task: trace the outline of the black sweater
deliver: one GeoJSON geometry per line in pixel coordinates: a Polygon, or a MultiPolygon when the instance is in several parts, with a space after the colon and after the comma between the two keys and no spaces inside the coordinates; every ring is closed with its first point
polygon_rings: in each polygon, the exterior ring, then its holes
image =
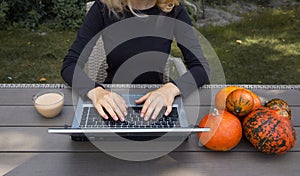
{"type": "Polygon", "coordinates": [[[89,90],[101,84],[93,82],[83,71],[84,64],[88,61],[88,57],[97,39],[102,35],[104,46],[107,56],[107,61],[108,67],[107,71],[108,75],[104,82],[105,84],[118,83],[147,84],[159,84],[163,83],[163,77],[164,67],[167,60],[173,38],[175,38],[184,58],[184,62],[189,71],[179,78],[171,80],[180,90],[183,96],[188,95],[192,91],[206,83],[208,79],[209,68],[208,63],[203,54],[196,36],[191,26],[191,22],[187,13],[182,5],[177,6],[169,13],[164,13],[156,6],[152,7],[148,9],[135,12],[150,15],[144,18],[134,16],[129,10],[123,14],[119,14],[119,17],[114,16],[100,0],[96,0],[86,16],[84,21],[78,32],[77,37],[64,59],[61,72],[62,77],[66,83],[74,88],[81,96],[85,96],[89,90]]]}

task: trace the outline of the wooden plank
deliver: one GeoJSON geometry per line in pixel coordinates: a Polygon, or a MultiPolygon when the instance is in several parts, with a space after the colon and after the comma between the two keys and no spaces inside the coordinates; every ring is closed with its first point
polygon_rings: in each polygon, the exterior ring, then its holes
{"type": "MultiPolygon", "coordinates": [[[[65,106],[60,114],[56,117],[51,119],[47,119],[43,117],[37,112],[33,106],[0,106],[0,116],[1,122],[0,126],[37,126],[35,127],[44,126],[61,126],[65,124],[71,125],[73,120],[74,110],[74,106],[65,106]]],[[[213,109],[209,106],[203,106],[199,107],[195,106],[186,106],[185,109],[187,116],[189,120],[189,124],[198,124],[203,117],[213,109]]],[[[300,126],[300,107],[292,107],[292,122],[294,126],[300,126]]]]}
{"type": "MultiPolygon", "coordinates": [[[[0,96],[1,94],[0,101],[0,106],[11,106],[18,105],[29,106],[33,105],[32,99],[34,95],[36,95],[38,92],[43,91],[52,90],[50,89],[19,89],[15,88],[17,89],[0,89],[0,96]]],[[[67,105],[73,105],[72,102],[72,93],[71,89],[56,89],[54,90],[59,90],[63,92],[64,94],[65,100],[64,104],[67,105]]]]}
{"type": "MultiPolygon", "coordinates": [[[[200,120],[206,115],[210,112],[212,112],[214,107],[208,106],[199,106],[201,107],[193,106],[185,106],[185,109],[189,123],[190,124],[199,124],[200,120]]],[[[300,107],[291,107],[292,113],[292,117],[291,121],[293,125],[293,126],[298,127],[300,126],[300,107]]]]}
{"type": "MultiPolygon", "coordinates": [[[[106,149],[108,151],[123,151],[127,152],[136,151],[162,151],[164,152],[170,150],[164,147],[167,145],[176,147],[180,143],[176,141],[152,141],[147,143],[142,141],[143,142],[129,141],[124,142],[122,141],[100,141],[92,143],[88,142],[78,142],[72,141],[68,135],[50,134],[47,133],[47,127],[27,127],[23,128],[19,127],[0,127],[0,141],[6,141],[0,143],[0,152],[38,152],[59,151],[63,152],[68,151],[68,152],[81,151],[100,151],[94,144],[102,149],[106,149]]],[[[208,150],[198,144],[197,134],[195,134],[190,137],[188,141],[183,142],[182,145],[177,148],[176,151],[190,151],[197,152],[202,151],[204,152],[208,150]]],[[[250,143],[243,139],[237,147],[232,150],[234,151],[256,151],[251,145],[250,143]]],[[[300,144],[298,141],[296,145],[291,151],[300,151],[300,144]]],[[[297,134],[298,140],[300,136],[300,127],[296,128],[297,134]]]]}
{"type": "Polygon", "coordinates": [[[56,117],[54,118],[49,119],[45,118],[39,114],[33,106],[0,106],[0,116],[1,122],[0,126],[62,126],[65,124],[71,125],[73,120],[74,111],[74,107],[72,106],[64,106],[61,113],[56,117]]]}
{"type": "MultiPolygon", "coordinates": [[[[292,106],[300,106],[300,100],[299,102],[300,95],[300,91],[295,89],[289,90],[273,90],[257,89],[253,89],[251,90],[259,96],[260,96],[263,101],[261,102],[275,98],[280,98],[284,100],[289,104],[292,106]]],[[[185,104],[188,105],[214,105],[214,100],[216,93],[221,89],[213,88],[211,89],[201,89],[197,92],[198,91],[193,92],[190,96],[185,99],[185,104]]]]}
{"type": "MultiPolygon", "coordinates": [[[[66,124],[71,126],[73,120],[74,110],[74,106],[65,106],[60,114],[56,117],[51,119],[47,119],[43,117],[35,110],[33,106],[18,106],[17,108],[13,106],[0,106],[0,116],[1,122],[0,126],[38,126],[36,127],[43,126],[61,126],[66,124]]],[[[202,107],[186,106],[185,109],[189,122],[189,124],[193,124],[197,125],[204,116],[211,111],[212,111],[212,107],[202,107]]],[[[300,118],[298,118],[300,115],[300,107],[292,107],[292,122],[294,126],[300,126],[300,118]]]]}
{"type": "Polygon", "coordinates": [[[0,153],[0,175],[4,175],[9,172],[11,171],[20,165],[27,161],[35,155],[37,154],[28,153],[24,154],[16,153],[18,154],[13,153],[7,154],[0,153]]]}
{"type": "MultiPolygon", "coordinates": [[[[14,88],[16,89],[0,89],[0,96],[1,94],[0,102],[0,106],[11,105],[32,105],[32,96],[41,91],[47,90],[49,89],[20,89],[14,88]]],[[[285,100],[292,106],[300,106],[299,97],[300,99],[300,91],[296,89],[286,90],[272,90],[256,89],[252,89],[255,93],[262,97],[263,100],[269,100],[273,98],[281,98],[285,100]]],[[[196,91],[184,100],[186,105],[214,105],[214,98],[219,89],[215,88],[210,89],[200,89],[200,91],[196,91]]],[[[65,105],[72,105],[72,92],[70,88],[61,89],[65,95],[65,105]]],[[[123,90],[118,90],[121,92],[123,90]]]]}
{"type": "Polygon", "coordinates": [[[70,136],[66,135],[49,134],[47,131],[49,129],[46,127],[0,127],[0,141],[6,141],[0,143],[0,152],[17,151],[24,151],[28,152],[29,151],[69,151],[92,150],[97,150],[91,143],[87,142],[75,142],[71,141],[70,136]]]}
{"type": "Polygon", "coordinates": [[[252,91],[261,97],[266,100],[270,100],[274,98],[279,98],[285,100],[289,105],[294,106],[300,106],[300,100],[299,102],[300,94],[300,90],[261,90],[257,89],[252,91]]]}
{"type": "MultiPolygon", "coordinates": [[[[298,152],[287,153],[286,155],[278,156],[271,156],[260,153],[246,152],[230,152],[226,153],[216,152],[172,152],[172,153],[156,159],[146,161],[134,162],[116,158],[103,153],[45,153],[37,154],[29,158],[24,163],[13,166],[16,167],[6,174],[8,176],[31,175],[29,176],[44,175],[54,175],[58,176],[73,175],[107,175],[111,176],[128,175],[153,175],[164,176],[169,175],[180,176],[184,175],[193,176],[219,175],[226,176],[239,176],[243,175],[260,176],[262,175],[267,176],[281,175],[298,176],[300,171],[299,163],[300,153],[298,152]]],[[[0,154],[0,156],[4,161],[4,165],[10,160],[24,154],[0,154]]]]}
{"type": "MultiPolygon", "coordinates": [[[[0,116],[1,122],[0,126],[4,126],[2,127],[9,126],[33,126],[37,127],[42,126],[62,126],[67,123],[70,127],[71,126],[73,119],[74,111],[74,107],[72,106],[64,106],[62,112],[56,117],[51,119],[47,119],[43,117],[37,112],[33,106],[0,106],[0,116]]],[[[199,121],[198,117],[202,117],[209,112],[211,108],[209,107],[201,107],[187,106],[185,109],[190,122],[190,123],[194,122],[199,121]]]]}

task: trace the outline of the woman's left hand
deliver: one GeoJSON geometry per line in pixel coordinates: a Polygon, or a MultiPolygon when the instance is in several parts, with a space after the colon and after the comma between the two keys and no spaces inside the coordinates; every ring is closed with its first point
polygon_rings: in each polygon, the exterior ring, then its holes
{"type": "Polygon", "coordinates": [[[166,110],[165,115],[168,116],[172,110],[172,105],[176,96],[180,95],[180,90],[172,83],[168,83],[157,89],[148,93],[137,100],[135,101],[137,105],[138,104],[144,103],[143,107],[141,111],[141,117],[143,117],[146,121],[150,119],[156,119],[156,118],[163,107],[164,106],[166,106],[166,110]]]}

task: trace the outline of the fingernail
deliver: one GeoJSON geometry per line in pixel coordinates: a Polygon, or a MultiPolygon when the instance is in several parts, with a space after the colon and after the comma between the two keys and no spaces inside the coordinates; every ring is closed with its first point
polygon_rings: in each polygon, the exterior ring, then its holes
{"type": "Polygon", "coordinates": [[[117,118],[119,117],[115,116],[112,118],[116,121],[119,119],[117,118]]]}
{"type": "Polygon", "coordinates": [[[145,119],[149,120],[150,119],[150,115],[145,115],[145,119]]]}
{"type": "Polygon", "coordinates": [[[127,111],[124,111],[124,115],[127,116],[128,115],[127,111]]]}
{"type": "Polygon", "coordinates": [[[144,113],[141,113],[140,116],[143,117],[144,117],[144,113]]]}

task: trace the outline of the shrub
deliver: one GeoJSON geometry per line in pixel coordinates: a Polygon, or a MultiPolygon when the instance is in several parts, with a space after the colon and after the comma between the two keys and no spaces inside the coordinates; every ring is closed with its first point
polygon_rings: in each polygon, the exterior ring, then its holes
{"type": "Polygon", "coordinates": [[[84,10],[85,4],[88,0],[5,0],[7,1],[0,0],[0,24],[6,23],[9,25],[16,23],[24,27],[35,29],[39,27],[42,23],[50,21],[54,22],[55,27],[66,29],[73,29],[78,27],[82,20],[85,14],[84,10]]]}
{"type": "Polygon", "coordinates": [[[85,1],[79,0],[54,0],[54,3],[53,12],[55,16],[55,24],[57,24],[57,27],[65,29],[75,29],[79,27],[80,26],[85,15],[85,1]]]}
{"type": "Polygon", "coordinates": [[[7,2],[6,1],[2,1],[0,4],[0,28],[5,28],[6,24],[6,14],[7,14],[9,9],[8,6],[7,2]]]}
{"type": "Polygon", "coordinates": [[[12,24],[14,23],[18,23],[25,27],[33,28],[37,28],[42,22],[42,20],[46,18],[47,13],[44,9],[44,5],[47,0],[7,0],[7,3],[9,10],[8,9],[6,20],[7,18],[8,23],[12,24]]]}

